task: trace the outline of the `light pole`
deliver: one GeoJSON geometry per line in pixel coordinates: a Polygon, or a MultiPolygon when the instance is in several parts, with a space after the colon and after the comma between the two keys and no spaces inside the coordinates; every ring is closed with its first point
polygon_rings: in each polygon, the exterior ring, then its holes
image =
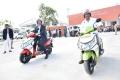
{"type": "Polygon", "coordinates": [[[70,9],[68,7],[67,9],[67,27],[66,25],[67,31],[67,36],[70,36],[69,24],[69,13],[70,9]]]}
{"type": "Polygon", "coordinates": [[[67,9],[67,23],[69,26],[69,13],[70,9],[68,7],[67,9]]]}

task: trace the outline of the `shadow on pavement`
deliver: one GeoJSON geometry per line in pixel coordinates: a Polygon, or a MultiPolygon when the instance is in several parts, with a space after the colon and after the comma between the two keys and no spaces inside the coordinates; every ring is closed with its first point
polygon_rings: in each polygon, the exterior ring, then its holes
{"type": "Polygon", "coordinates": [[[120,78],[120,59],[115,59],[111,57],[101,57],[100,61],[98,63],[92,76],[91,75],[92,80],[96,79],[99,80],[103,79],[106,80],[119,80],[120,78]]]}
{"type": "Polygon", "coordinates": [[[59,57],[55,54],[50,54],[52,55],[49,55],[48,59],[44,59],[45,55],[40,55],[36,57],[37,58],[32,60],[31,58],[31,61],[26,65],[33,65],[31,66],[35,65],[38,65],[44,62],[45,63],[50,63],[48,64],[54,63],[54,60],[55,62],[58,58],[59,57]]]}

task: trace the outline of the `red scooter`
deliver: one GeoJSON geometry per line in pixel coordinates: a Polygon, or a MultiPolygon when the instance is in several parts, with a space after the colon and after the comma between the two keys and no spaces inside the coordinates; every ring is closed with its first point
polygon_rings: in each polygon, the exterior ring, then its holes
{"type": "Polygon", "coordinates": [[[32,58],[34,50],[35,52],[36,57],[38,55],[44,54],[47,55],[45,57],[51,54],[53,45],[52,42],[52,38],[48,38],[44,45],[47,51],[47,54],[44,53],[44,51],[38,47],[39,42],[36,46],[36,50],[33,49],[34,42],[34,38],[35,38],[39,35],[34,34],[36,33],[31,32],[27,37],[28,38],[24,41],[23,42],[21,46],[23,50],[22,51],[20,55],[20,62],[24,64],[29,62],[31,58],[32,60],[33,56],[32,58]]]}

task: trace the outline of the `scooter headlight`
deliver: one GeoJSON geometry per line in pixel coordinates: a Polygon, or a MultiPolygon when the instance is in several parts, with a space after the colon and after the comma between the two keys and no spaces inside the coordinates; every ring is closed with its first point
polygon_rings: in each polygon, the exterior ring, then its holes
{"type": "Polygon", "coordinates": [[[34,44],[34,41],[31,39],[27,41],[22,43],[21,48],[25,48],[30,46],[34,44]]]}
{"type": "Polygon", "coordinates": [[[81,49],[84,50],[89,50],[89,45],[87,44],[81,44],[81,49]]]}
{"type": "Polygon", "coordinates": [[[89,42],[85,43],[81,43],[81,49],[84,50],[89,50],[93,48],[97,43],[97,42],[96,38],[94,38],[89,42]]]}

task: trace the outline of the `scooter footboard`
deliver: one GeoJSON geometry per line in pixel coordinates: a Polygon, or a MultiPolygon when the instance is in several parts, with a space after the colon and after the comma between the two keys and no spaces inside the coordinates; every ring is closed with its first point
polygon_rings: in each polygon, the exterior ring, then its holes
{"type": "Polygon", "coordinates": [[[94,60],[95,56],[93,51],[84,51],[83,56],[83,60],[88,60],[92,57],[94,60]]]}

